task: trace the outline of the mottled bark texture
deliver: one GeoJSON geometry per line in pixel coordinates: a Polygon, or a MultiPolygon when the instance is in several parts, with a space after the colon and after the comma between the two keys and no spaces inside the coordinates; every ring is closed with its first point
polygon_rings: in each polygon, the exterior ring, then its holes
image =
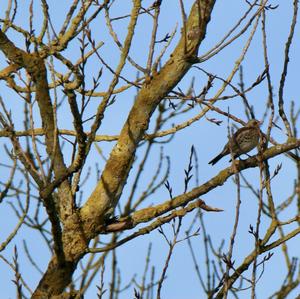
{"type": "Polygon", "coordinates": [[[206,30],[215,1],[196,1],[191,10],[186,26],[186,33],[182,30],[182,36],[176,48],[162,69],[147,81],[140,90],[119,137],[118,141],[111,153],[101,177],[100,181],[81,211],[81,215],[87,225],[86,230],[91,231],[96,227],[103,222],[103,216],[109,210],[115,207],[125,184],[135,153],[137,147],[149,125],[150,119],[152,114],[160,102],[177,84],[183,77],[192,65],[193,61],[197,56],[199,45],[205,36],[206,30]],[[198,4],[200,4],[200,10],[198,4]]]}
{"type": "Polygon", "coordinates": [[[65,177],[67,171],[57,136],[53,111],[53,107],[48,88],[47,74],[44,60],[45,52],[28,53],[16,47],[0,29],[0,49],[11,63],[18,69],[24,68],[32,78],[36,88],[36,99],[38,103],[45,133],[45,140],[48,154],[51,158],[56,179],[63,178],[58,188],[58,201],[59,209],[55,210],[52,197],[47,194],[47,198],[43,198],[43,189],[47,187],[45,183],[41,181],[36,182],[40,188],[40,194],[49,215],[53,215],[51,222],[53,232],[56,236],[55,245],[55,254],[52,258],[45,273],[31,298],[65,298],[64,290],[68,285],[79,261],[85,253],[89,241],[96,236],[103,225],[106,214],[113,209],[117,204],[127,179],[138,144],[142,139],[148,127],[152,114],[162,99],[172,90],[188,71],[196,60],[199,46],[204,38],[215,0],[199,0],[194,3],[181,35],[181,39],[169,59],[161,69],[146,80],[139,92],[121,132],[118,140],[110,155],[97,186],[83,207],[79,211],[74,207],[74,200],[69,182],[65,177]],[[59,227],[61,221],[63,228],[59,227]],[[55,217],[59,212],[59,218],[55,217]]]}

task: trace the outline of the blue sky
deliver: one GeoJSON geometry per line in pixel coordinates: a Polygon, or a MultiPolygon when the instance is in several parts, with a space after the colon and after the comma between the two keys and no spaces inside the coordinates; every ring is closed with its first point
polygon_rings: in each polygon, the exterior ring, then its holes
{"type": "MultiPolygon", "coordinates": [[[[207,116],[224,121],[221,126],[217,126],[203,119],[177,133],[171,143],[165,145],[164,153],[170,157],[171,169],[169,180],[175,195],[183,192],[184,182],[184,170],[188,164],[190,148],[194,145],[199,158],[199,180],[201,185],[229,165],[226,157],[213,167],[206,163],[221,150],[227,139],[227,118],[210,111],[207,116]]],[[[160,275],[167,253],[167,244],[158,232],[154,231],[117,249],[119,265],[123,275],[122,284],[126,286],[135,272],[140,283],[143,272],[148,245],[152,241],[152,255],[151,264],[156,266],[156,278],[160,275]]],[[[277,104],[279,82],[283,64],[284,47],[289,31],[292,13],[292,1],[269,1],[273,5],[279,4],[278,9],[266,11],[269,56],[272,80],[274,84],[274,98],[277,104]]],[[[186,241],[176,246],[172,260],[162,292],[162,297],[175,299],[188,298],[204,298],[195,271],[186,241]]],[[[236,188],[231,179],[202,198],[208,204],[225,210],[221,214],[205,213],[204,217],[208,232],[217,247],[225,237],[225,253],[228,248],[229,236],[233,226],[236,197],[236,188]]],[[[206,38],[200,46],[199,56],[212,48],[240,18],[247,8],[245,1],[233,0],[229,1],[217,1],[207,31],[206,38]]],[[[41,236],[23,227],[4,253],[5,257],[12,261],[13,246],[17,245],[19,249],[21,272],[33,290],[39,279],[39,274],[31,266],[23,253],[22,240],[27,239],[36,261],[43,270],[47,265],[49,253],[45,247],[40,247],[41,236]]],[[[255,225],[257,214],[257,201],[249,191],[242,188],[241,218],[234,250],[234,258],[237,266],[253,247],[254,241],[252,236],[247,232],[250,224],[255,225]]],[[[213,58],[198,66],[213,74],[226,78],[234,66],[250,33],[251,28],[244,35],[213,58]]],[[[117,97],[117,103],[110,108],[98,133],[103,134],[118,134],[133,101],[136,92],[134,88],[117,97]]],[[[274,202],[281,203],[291,194],[296,173],[294,165],[283,154],[270,161],[270,168],[273,172],[278,164],[283,163],[283,168],[273,182],[274,202]]],[[[264,276],[257,286],[257,295],[259,299],[271,295],[274,285],[280,285],[286,275],[281,250],[277,248],[271,261],[266,264],[264,276]]],[[[245,85],[249,86],[262,72],[264,67],[260,27],[255,34],[251,45],[243,63],[245,85]]],[[[178,22],[177,34],[163,61],[166,61],[179,38],[181,22],[179,1],[168,1],[162,3],[158,37],[164,37],[167,32],[171,32],[178,22]]],[[[284,93],[288,113],[291,99],[297,101],[298,94],[299,46],[299,28],[296,27],[295,38],[291,50],[289,72],[284,93]]],[[[150,37],[150,19],[144,15],[139,22],[130,54],[140,65],[145,65],[150,37]]],[[[92,27],[94,40],[106,42],[99,51],[108,64],[115,66],[118,61],[118,49],[108,37],[104,21],[99,19],[92,27]]],[[[22,127],[23,102],[5,87],[5,83],[0,81],[0,94],[13,113],[14,121],[18,129],[22,127]]],[[[267,84],[264,82],[248,94],[248,101],[253,105],[258,120],[262,117],[268,95],[267,84]]],[[[4,202],[0,207],[0,218],[1,224],[0,243],[15,225],[17,220],[8,204],[4,202]]],[[[50,14],[55,28],[59,28],[71,1],[49,1],[50,14]]],[[[0,272],[5,273],[6,279],[1,279],[1,288],[2,298],[15,298],[15,292],[12,281],[13,274],[5,263],[0,262],[0,272]]],[[[195,77],[195,91],[199,92],[206,83],[206,77],[198,70],[193,67],[178,85],[184,91],[188,89],[191,79],[195,77]]],[[[147,167],[138,186],[138,193],[144,192],[158,161],[160,147],[158,143],[151,153],[151,163],[147,167]]],[[[83,190],[83,199],[88,197],[96,182],[94,162],[97,161],[101,170],[105,164],[94,148],[87,166],[92,166],[92,175],[83,190]]],[[[246,120],[241,98],[220,102],[217,106],[246,120]]],[[[20,5],[16,20],[16,24],[28,27],[28,1],[24,1],[20,5]]],[[[131,1],[119,0],[111,14],[117,16],[129,13],[131,8],[131,1]]],[[[58,119],[60,128],[73,128],[66,102],[58,119]]],[[[200,236],[191,239],[196,250],[200,265],[204,264],[202,236],[200,230],[200,236]]],[[[146,204],[155,204],[169,198],[166,188],[161,188],[146,204]]],[[[80,47],[76,41],[64,53],[73,61],[77,61],[80,47]]],[[[253,169],[242,172],[259,189],[259,169],[253,169]]],[[[127,28],[127,19],[114,23],[116,32],[123,39],[127,28]]],[[[98,71],[100,62],[95,58],[87,66],[87,76],[91,77],[98,71]]],[[[299,237],[288,243],[291,256],[299,256],[299,237]]],[[[121,204],[126,201],[134,177],[130,175],[121,199],[121,204]]],[[[103,92],[108,85],[111,75],[104,69],[100,87],[103,92]]],[[[272,135],[278,142],[284,142],[286,138],[284,131],[274,129],[272,135]]],[[[129,64],[122,74],[132,80],[136,78],[136,72],[129,64]]],[[[182,115],[175,119],[177,124],[200,112],[197,106],[189,115],[182,115]]],[[[7,35],[21,47],[24,42],[11,29],[7,35]]],[[[107,158],[114,143],[98,144],[107,158]]],[[[132,174],[136,173],[140,155],[145,149],[141,147],[137,153],[137,160],[132,169],[132,174]]],[[[193,218],[193,214],[185,218],[181,237],[193,218]]],[[[120,299],[133,297],[133,287],[120,295],[120,299]]],[[[110,265],[107,261],[105,282],[107,289],[110,276],[110,265]]],[[[208,96],[213,96],[222,83],[216,81],[208,96]]],[[[95,284],[87,293],[87,298],[95,298],[96,289],[95,284]]],[[[36,27],[41,21],[38,16],[39,4],[36,0],[35,5],[36,27]]],[[[93,98],[89,113],[92,115],[99,101],[93,98]]],[[[294,214],[293,207],[283,216],[287,218],[294,214]]],[[[0,54],[0,68],[6,65],[2,54],[0,54]]],[[[249,291],[243,291],[241,298],[250,298],[249,291]]],[[[184,1],[188,13],[192,1],[184,1]]],[[[143,6],[148,8],[153,1],[143,1],[143,6]]],[[[238,73],[233,80],[234,85],[239,85],[238,73]]],[[[263,217],[262,231],[269,221],[263,217]]],[[[171,238],[170,226],[166,224],[165,228],[171,238]]],[[[224,94],[231,94],[233,90],[227,89],[224,94]]],[[[4,3],[0,17],[4,18],[4,3]]],[[[172,123],[167,123],[166,129],[171,127],[172,123]]],[[[262,130],[266,130],[266,124],[262,124],[262,130]]],[[[1,155],[6,159],[1,147],[1,155]]],[[[69,148],[66,144],[66,157],[69,148]]],[[[195,186],[194,180],[190,188],[195,186]]],[[[40,121],[36,119],[37,127],[40,121]]],[[[279,120],[279,125],[284,128],[279,120]]]]}

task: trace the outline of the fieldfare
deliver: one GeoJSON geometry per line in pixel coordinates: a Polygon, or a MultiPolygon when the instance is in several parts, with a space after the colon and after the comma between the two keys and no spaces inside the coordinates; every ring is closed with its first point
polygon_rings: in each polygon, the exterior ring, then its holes
{"type": "Polygon", "coordinates": [[[261,122],[255,119],[252,119],[243,127],[237,130],[230,138],[228,142],[224,147],[220,154],[219,154],[208,163],[212,165],[217,163],[220,159],[229,154],[231,154],[234,159],[250,151],[258,145],[259,141],[260,131],[259,127],[261,122]]]}

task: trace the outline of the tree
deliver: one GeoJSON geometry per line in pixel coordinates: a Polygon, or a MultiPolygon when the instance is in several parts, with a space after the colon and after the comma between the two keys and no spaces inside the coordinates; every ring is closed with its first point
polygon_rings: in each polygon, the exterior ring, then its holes
{"type": "MultiPolygon", "coordinates": [[[[146,273],[140,285],[133,279],[129,287],[136,298],[160,298],[175,245],[184,240],[188,245],[195,269],[207,298],[227,298],[229,291],[238,297],[241,290],[248,287],[254,299],[265,265],[277,263],[271,250],[281,249],[285,259],[286,277],[281,284],[274,285],[274,298],[285,298],[299,286],[298,261],[287,253],[289,244],[300,233],[299,161],[298,148],[300,144],[297,134],[299,111],[296,103],[289,101],[290,115],[286,113],[287,100],[285,96],[289,59],[297,17],[298,3],[293,1],[294,13],[291,20],[284,20],[290,27],[283,57],[284,62],[279,82],[272,78],[268,46],[267,17],[279,8],[265,1],[243,2],[244,12],[220,42],[204,55],[199,56],[209,24],[214,22],[214,0],[178,1],[182,27],[162,36],[162,28],[171,2],[74,0],[65,2],[64,18],[60,21],[59,8],[49,1],[42,0],[39,4],[7,1],[6,10],[1,3],[3,18],[0,32],[1,68],[0,75],[2,91],[0,120],[3,157],[11,161],[1,163],[1,201],[3,209],[12,208],[18,219],[15,227],[2,242],[1,249],[11,255],[11,246],[16,242],[12,264],[3,254],[0,258],[14,270],[18,298],[74,298],[82,298],[97,274],[100,278],[98,298],[102,298],[106,290],[110,298],[117,298],[121,290],[118,280],[117,255],[115,249],[143,235],[157,230],[167,241],[166,261],[159,275],[146,282],[146,273]],[[257,154],[242,160],[236,159],[216,175],[211,176],[207,182],[199,183],[199,167],[207,164],[199,163],[198,147],[185,148],[185,154],[177,153],[187,160],[183,192],[171,183],[170,159],[161,151],[157,169],[152,152],[177,142],[175,136],[200,120],[210,126],[221,125],[221,117],[244,125],[247,119],[256,118],[264,122],[257,154]],[[22,246],[17,241],[17,232],[28,229],[39,232],[52,255],[46,268],[32,294],[21,274],[19,255],[22,246]],[[207,231],[204,214],[216,219],[222,210],[202,199],[223,185],[231,176],[236,190],[236,206],[233,221],[233,229],[229,228],[225,236],[227,249],[214,243],[207,231]],[[238,265],[234,260],[234,251],[237,240],[241,218],[241,186],[246,186],[257,200],[249,233],[253,238],[249,252],[240,254],[238,265]],[[264,67],[250,83],[246,84],[241,66],[259,29],[261,29],[261,50],[259,54],[264,67]],[[243,45],[234,65],[226,74],[208,71],[205,65],[238,42],[243,45]],[[286,200],[275,199],[272,183],[281,171],[292,164],[295,170],[294,186],[286,186],[288,195],[286,200]],[[200,266],[196,256],[193,239],[203,236],[206,262],[200,266]],[[265,104],[249,100],[249,95],[264,87],[265,104]],[[287,137],[282,143],[278,143],[272,133],[279,127],[287,137]],[[104,281],[107,271],[108,258],[111,262],[111,281],[108,291],[104,281]],[[115,136],[110,129],[114,122],[123,123],[115,136]],[[185,92],[178,84],[185,78],[191,82],[185,92]],[[20,14],[28,10],[28,23],[22,25],[20,14]],[[269,163],[284,155],[285,166],[269,163]],[[183,219],[191,219],[185,234],[182,238],[183,219]],[[190,76],[191,71],[202,77],[202,83],[196,82],[190,76]],[[141,41],[146,35],[150,37],[146,49],[141,41]],[[74,272],[80,268],[80,283],[74,278],[74,272]],[[278,104],[275,98],[274,89],[278,89],[278,104]],[[255,172],[243,172],[250,168],[257,168],[255,172]],[[93,176],[97,178],[97,184],[91,184],[93,176]],[[288,219],[282,216],[289,208],[288,219]],[[147,189],[143,190],[138,186],[144,183],[147,189]],[[24,110],[20,112],[20,103],[24,104],[24,110]],[[132,91],[135,87],[136,93],[134,100],[132,91]],[[100,135],[106,129],[108,135],[100,135]],[[90,170],[96,166],[96,174],[90,170]],[[194,179],[195,187],[190,187],[194,179]],[[203,280],[203,270],[207,278],[203,280]]],[[[29,235],[22,248],[34,267],[38,268],[27,244],[34,241],[29,235]]],[[[218,127],[229,138],[232,133],[231,127],[227,125],[218,127]]],[[[203,132],[202,143],[207,144],[208,140],[218,146],[217,140],[208,139],[208,132],[203,132]]],[[[150,247],[145,272],[149,271],[150,247]]]]}

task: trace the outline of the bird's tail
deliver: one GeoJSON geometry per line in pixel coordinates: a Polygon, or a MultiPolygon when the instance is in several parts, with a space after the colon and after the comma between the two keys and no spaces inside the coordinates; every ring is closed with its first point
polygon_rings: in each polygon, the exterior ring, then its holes
{"type": "Polygon", "coordinates": [[[211,164],[212,166],[218,162],[222,157],[223,159],[224,154],[222,153],[221,153],[218,155],[209,162],[208,164],[211,164]]]}

